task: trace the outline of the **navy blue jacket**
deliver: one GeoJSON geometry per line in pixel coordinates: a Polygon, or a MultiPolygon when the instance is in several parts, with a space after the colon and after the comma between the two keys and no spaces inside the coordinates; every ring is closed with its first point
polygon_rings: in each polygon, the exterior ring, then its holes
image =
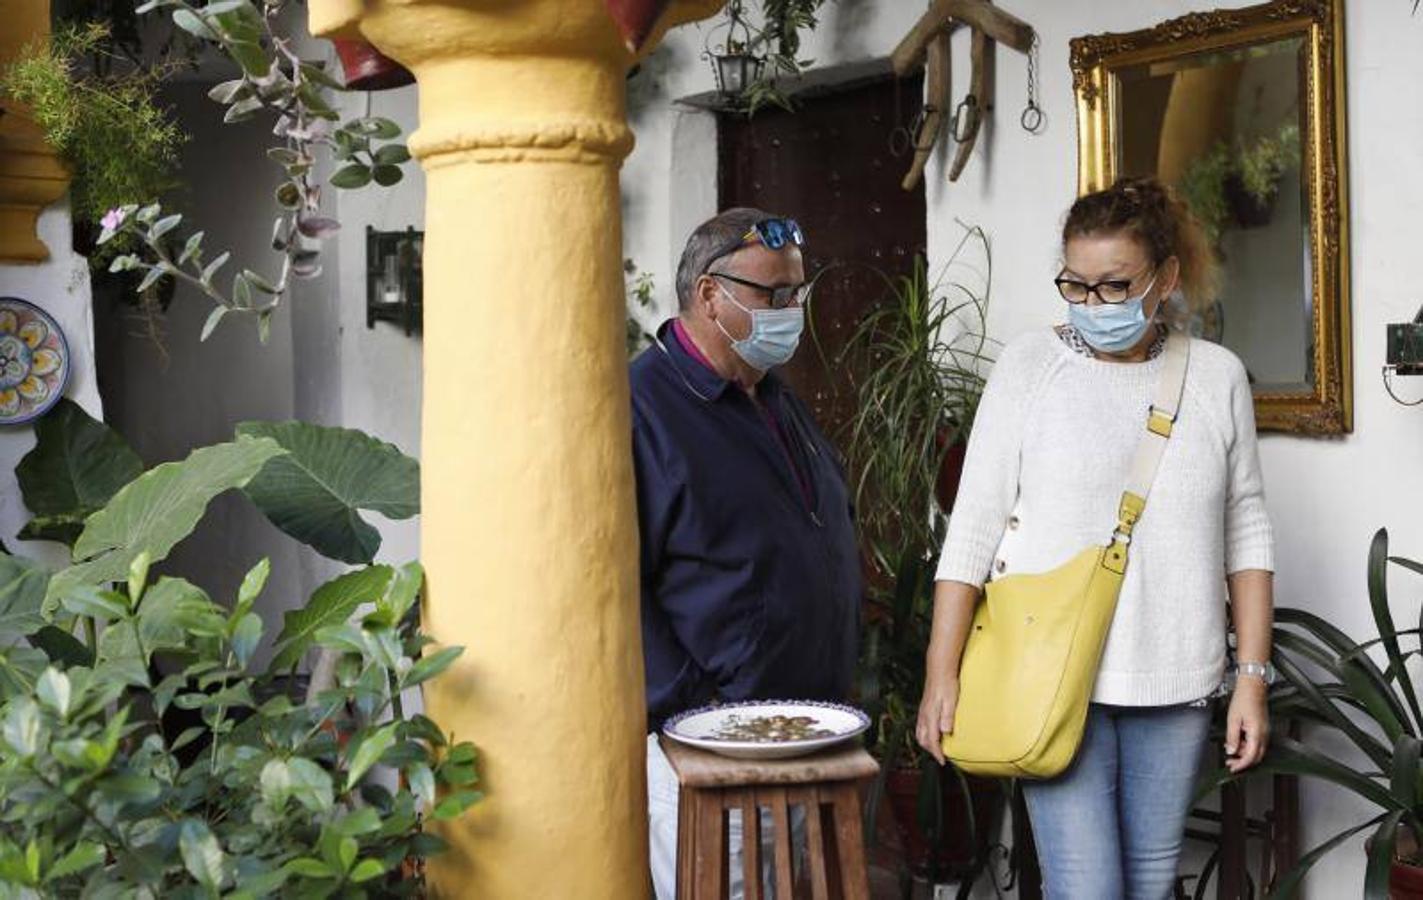
{"type": "Polygon", "coordinates": [[[633,440],[641,546],[641,606],[649,730],[658,729],[667,716],[714,700],[771,699],[845,700],[849,696],[856,657],[862,586],[851,499],[838,453],[820,432],[802,404],[772,372],[758,384],[757,395],[777,419],[788,446],[783,450],[761,411],[746,394],[689,355],[666,324],[655,343],[631,364],[633,440]],[[787,448],[808,481],[808,498],[787,458],[787,448]]]}

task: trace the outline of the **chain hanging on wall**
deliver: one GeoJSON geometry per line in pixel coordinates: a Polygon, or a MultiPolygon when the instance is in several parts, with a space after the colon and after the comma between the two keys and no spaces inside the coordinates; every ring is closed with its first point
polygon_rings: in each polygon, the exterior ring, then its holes
{"type": "Polygon", "coordinates": [[[1027,99],[1025,107],[1020,117],[1020,125],[1028,133],[1035,136],[1042,133],[1046,126],[1046,116],[1038,101],[1038,92],[1039,52],[1040,42],[1038,36],[1034,32],[1027,57],[1027,99]]]}

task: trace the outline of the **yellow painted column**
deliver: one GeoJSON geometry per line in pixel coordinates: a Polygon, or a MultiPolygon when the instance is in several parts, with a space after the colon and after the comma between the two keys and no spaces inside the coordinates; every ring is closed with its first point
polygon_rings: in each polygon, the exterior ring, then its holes
{"type": "MultiPolygon", "coordinates": [[[[69,175],[38,127],[28,116],[25,109],[7,102],[0,102],[0,262],[40,262],[49,258],[49,251],[36,235],[38,217],[47,206],[63,197],[69,185],[69,175]]],[[[47,39],[50,33],[50,0],[0,0],[0,18],[5,24],[0,30],[0,68],[8,66],[27,45],[47,39]]]]}
{"type": "MultiPolygon", "coordinates": [[[[426,692],[427,711],[442,727],[479,745],[488,798],[443,834],[454,847],[430,867],[431,886],[440,897],[637,900],[647,894],[643,677],[638,623],[636,521],[631,464],[618,169],[633,144],[624,109],[625,73],[632,60],[600,0],[470,0],[441,4],[313,0],[311,30],[329,35],[356,25],[369,41],[414,71],[419,82],[420,116],[410,147],[427,171],[422,454],[422,556],[430,578],[424,623],[440,643],[467,647],[459,663],[426,692]]],[[[719,1],[676,4],[665,21],[714,11],[719,1]]]]}

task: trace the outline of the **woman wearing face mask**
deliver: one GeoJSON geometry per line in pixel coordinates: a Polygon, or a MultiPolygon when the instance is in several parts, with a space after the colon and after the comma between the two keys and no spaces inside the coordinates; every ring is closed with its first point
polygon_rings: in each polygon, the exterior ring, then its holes
{"type": "MultiPolygon", "coordinates": [[[[1150,500],[1130,536],[1130,555],[1091,692],[1084,734],[1070,765],[1058,776],[1023,783],[1048,897],[1076,900],[1171,897],[1188,809],[1211,718],[1208,698],[1225,691],[1227,615],[1236,630],[1236,662],[1224,745],[1230,769],[1240,771],[1260,761],[1267,744],[1273,548],[1258,459],[1251,391],[1241,361],[1218,345],[1190,338],[1179,406],[1150,488],[1150,500]]],[[[1110,532],[1161,375],[1173,295],[1198,310],[1214,300],[1215,261],[1199,225],[1172,191],[1152,179],[1127,179],[1075,201],[1063,225],[1063,266],[1048,297],[1064,301],[1065,324],[1022,335],[1003,350],[981,400],[937,575],[934,617],[916,738],[942,763],[941,738],[953,732],[960,693],[960,663],[982,587],[988,578],[1049,571],[1110,532]]]]}

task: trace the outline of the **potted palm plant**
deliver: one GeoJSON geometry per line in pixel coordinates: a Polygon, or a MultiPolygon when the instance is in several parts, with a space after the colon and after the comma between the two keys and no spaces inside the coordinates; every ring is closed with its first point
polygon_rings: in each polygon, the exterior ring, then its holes
{"type": "MultiPolygon", "coordinates": [[[[875,722],[870,746],[881,762],[882,774],[871,797],[871,818],[886,799],[895,817],[911,868],[920,874],[971,876],[986,862],[988,823],[997,807],[998,785],[970,778],[951,768],[943,771],[915,745],[913,734],[933,604],[933,576],[966,440],[991,361],[985,332],[990,266],[983,269],[982,285],[944,278],[931,283],[922,257],[908,274],[895,279],[885,276],[886,299],[859,323],[835,365],[850,376],[857,408],[843,436],[853,477],[870,585],[858,694],[875,722]]],[[[973,254],[989,262],[988,241],[981,229],[969,228],[945,268],[946,273],[970,267],[973,254]]]]}
{"type": "MultiPolygon", "coordinates": [[[[1377,634],[1359,642],[1321,617],[1299,609],[1282,608],[1276,611],[1274,663],[1284,679],[1271,699],[1272,713],[1306,724],[1305,741],[1276,736],[1261,771],[1317,778],[1349,792],[1375,808],[1376,814],[1333,835],[1304,856],[1294,868],[1280,877],[1273,896],[1293,896],[1308,870],[1323,857],[1358,834],[1371,830],[1364,890],[1366,900],[1423,898],[1423,852],[1418,845],[1423,832],[1423,771],[1420,767],[1420,750],[1423,746],[1423,708],[1405,661],[1423,652],[1419,628],[1398,629],[1389,605],[1387,578],[1391,566],[1423,575],[1423,562],[1388,555],[1388,532],[1381,528],[1374,536],[1368,558],[1368,596],[1377,634]],[[1349,747],[1347,759],[1310,742],[1307,736],[1327,731],[1343,739],[1349,747]]],[[[1215,783],[1232,778],[1222,771],[1215,783]]]]}

